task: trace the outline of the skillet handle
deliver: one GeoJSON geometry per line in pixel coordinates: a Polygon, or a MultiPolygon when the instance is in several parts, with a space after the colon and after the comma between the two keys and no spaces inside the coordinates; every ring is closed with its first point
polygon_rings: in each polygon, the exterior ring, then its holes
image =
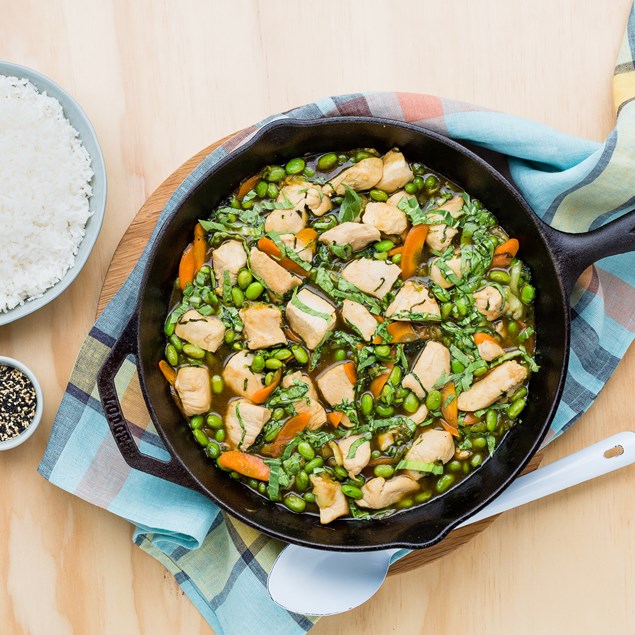
{"type": "Polygon", "coordinates": [[[141,453],[131,433],[129,423],[124,416],[116,390],[114,379],[122,364],[129,354],[137,354],[137,316],[135,312],[109,353],[97,375],[97,385],[104,414],[114,439],[123,458],[130,467],[145,473],[182,485],[194,487],[192,479],[178,462],[172,457],[168,463],[141,453]]]}
{"type": "Polygon", "coordinates": [[[574,234],[556,230],[544,224],[545,234],[558,263],[566,295],[570,296],[577,279],[588,266],[605,257],[628,252],[635,251],[635,209],[608,224],[590,232],[574,234]]]}

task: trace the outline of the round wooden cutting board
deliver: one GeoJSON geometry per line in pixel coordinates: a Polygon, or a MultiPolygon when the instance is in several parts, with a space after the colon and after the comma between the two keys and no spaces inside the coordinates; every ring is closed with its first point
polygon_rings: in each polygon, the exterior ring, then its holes
{"type": "MultiPolygon", "coordinates": [[[[111,260],[102,288],[97,309],[98,317],[129,275],[144,249],[153,230],[157,220],[167,201],[185,178],[204,158],[233,135],[230,135],[208,146],[192,157],[167,178],[146,201],[137,214],[121,240],[111,260]]],[[[424,550],[414,551],[394,564],[390,569],[389,574],[396,574],[411,570],[442,556],[468,541],[494,521],[495,517],[453,531],[439,544],[424,550]]],[[[542,457],[537,453],[524,472],[534,471],[538,466],[542,457]]]]}

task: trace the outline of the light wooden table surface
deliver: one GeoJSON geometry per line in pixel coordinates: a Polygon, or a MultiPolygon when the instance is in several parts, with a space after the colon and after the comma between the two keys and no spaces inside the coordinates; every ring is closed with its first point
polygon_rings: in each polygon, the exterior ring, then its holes
{"type": "MultiPolygon", "coordinates": [[[[363,90],[403,90],[439,94],[534,119],[576,135],[601,141],[612,127],[611,74],[631,0],[435,1],[245,1],[0,1],[0,58],[33,67],[60,83],[83,105],[98,132],[107,162],[109,189],[105,225],[89,262],[71,289],[43,310],[0,330],[0,352],[28,362],[43,382],[47,406],[41,428],[28,444],[0,457],[0,633],[10,635],[211,633],[209,628],[167,572],[132,544],[130,525],[51,486],[35,473],[78,348],[92,323],[101,283],[115,246],[143,201],[167,175],[206,144],[263,117],[323,96],[363,90]]],[[[635,630],[635,470],[630,468],[505,515],[475,540],[439,562],[389,580],[373,600],[351,613],[321,620],[315,634],[373,633],[549,634],[626,633],[635,630]]],[[[635,424],[635,354],[631,350],[590,412],[546,452],[548,462],[635,424]]]]}

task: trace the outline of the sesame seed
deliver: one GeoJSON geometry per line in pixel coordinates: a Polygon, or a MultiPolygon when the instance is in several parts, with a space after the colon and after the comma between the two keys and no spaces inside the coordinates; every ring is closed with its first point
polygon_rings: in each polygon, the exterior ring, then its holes
{"type": "Polygon", "coordinates": [[[34,386],[26,375],[20,370],[6,366],[0,364],[0,441],[5,441],[22,433],[31,423],[35,414],[37,398],[34,386]]]}

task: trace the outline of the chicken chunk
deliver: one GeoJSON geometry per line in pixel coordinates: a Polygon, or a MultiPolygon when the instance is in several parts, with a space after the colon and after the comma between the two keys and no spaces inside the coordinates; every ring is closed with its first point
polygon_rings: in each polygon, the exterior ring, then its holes
{"type": "Polygon", "coordinates": [[[411,419],[414,423],[419,424],[424,422],[428,416],[428,409],[425,404],[421,404],[417,410],[414,413],[407,415],[409,419],[411,419]]]}
{"type": "Polygon", "coordinates": [[[407,475],[398,475],[389,479],[385,479],[381,477],[375,477],[366,482],[362,489],[363,497],[357,501],[357,505],[361,507],[373,509],[381,509],[387,507],[396,503],[408,494],[419,489],[419,484],[407,475]]]}
{"type": "Polygon", "coordinates": [[[391,150],[385,154],[382,159],[383,163],[383,172],[381,180],[377,183],[375,187],[389,193],[401,188],[413,179],[414,175],[402,153],[397,150],[391,150]]]}
{"type": "Polygon", "coordinates": [[[353,284],[361,291],[377,298],[382,298],[391,290],[393,285],[400,275],[401,271],[400,267],[393,263],[389,262],[366,258],[361,258],[350,263],[342,270],[342,277],[353,284]]]}
{"type": "Polygon", "coordinates": [[[489,285],[474,293],[474,298],[476,309],[490,321],[496,320],[502,314],[504,301],[500,291],[496,288],[489,285]]]}
{"type": "Polygon", "coordinates": [[[311,350],[315,349],[325,337],[326,333],[334,329],[336,322],[336,309],[328,301],[304,287],[286,304],[285,315],[291,327],[304,341],[311,350]]]}
{"type": "Polygon", "coordinates": [[[297,413],[308,412],[310,416],[309,422],[306,427],[309,429],[315,429],[326,423],[327,419],[326,412],[320,403],[318,395],[313,383],[309,376],[298,371],[287,375],[283,379],[282,384],[284,388],[289,388],[298,382],[308,385],[308,391],[297,401],[292,403],[297,413]]]}
{"type": "Polygon", "coordinates": [[[416,361],[410,373],[404,378],[402,383],[403,387],[410,389],[421,399],[429,392],[435,388],[435,385],[441,378],[450,374],[450,350],[442,344],[438,342],[431,340],[426,345],[416,361]]]}
{"type": "MultiPolygon", "coordinates": [[[[414,441],[404,458],[407,461],[426,463],[433,463],[440,461],[444,464],[448,463],[453,457],[455,452],[455,447],[452,435],[444,430],[431,429],[424,432],[414,441]]],[[[406,470],[405,474],[416,480],[421,478],[427,474],[416,470],[406,470]]]]}
{"type": "Polygon", "coordinates": [[[334,407],[346,402],[352,404],[355,398],[354,391],[354,385],[351,381],[346,371],[345,365],[352,362],[344,362],[332,366],[322,373],[317,379],[317,383],[320,390],[325,399],[330,405],[334,407]]]}
{"type": "Polygon", "coordinates": [[[486,361],[492,361],[497,358],[504,354],[504,350],[498,342],[487,339],[479,343],[477,346],[478,351],[481,358],[486,361]]]}
{"type": "Polygon", "coordinates": [[[358,251],[364,248],[372,242],[379,241],[381,237],[379,230],[372,226],[366,224],[355,222],[345,222],[336,226],[320,235],[319,241],[329,245],[339,245],[337,246],[347,245],[351,247],[352,251],[358,251]]]}
{"type": "Polygon", "coordinates": [[[226,271],[229,273],[229,285],[235,285],[237,281],[238,272],[247,265],[247,256],[241,242],[234,240],[228,240],[212,251],[212,263],[217,285],[221,289],[224,281],[224,275],[226,271]]]}
{"type": "Polygon", "coordinates": [[[179,338],[197,346],[205,351],[215,352],[223,342],[225,331],[225,327],[219,318],[212,316],[204,316],[192,309],[186,312],[179,320],[175,327],[175,333],[179,338]]]}
{"type": "Polygon", "coordinates": [[[209,370],[203,366],[185,366],[178,369],[174,386],[181,402],[184,413],[188,416],[192,416],[206,413],[211,409],[212,397],[209,370]]]}
{"type": "Polygon", "coordinates": [[[407,198],[407,199],[416,198],[415,195],[411,195],[403,190],[399,190],[390,196],[386,202],[388,204],[398,207],[402,200],[402,199],[407,198]]]}
{"type": "MultiPolygon", "coordinates": [[[[436,258],[432,263],[430,269],[430,276],[436,284],[445,289],[452,288],[455,284],[451,279],[445,277],[445,269],[442,269],[440,265],[444,260],[440,258],[436,258]]],[[[458,280],[462,280],[461,257],[459,254],[454,256],[445,262],[446,267],[451,271],[458,280]]]]}
{"type": "Polygon", "coordinates": [[[397,207],[386,202],[369,202],[366,206],[362,219],[363,223],[374,227],[382,233],[390,235],[397,235],[403,233],[408,227],[408,220],[406,214],[397,207]]]}
{"type": "Polygon", "coordinates": [[[255,356],[251,353],[246,351],[239,351],[228,360],[222,372],[222,376],[225,383],[233,393],[249,399],[256,392],[264,387],[264,373],[257,373],[251,370],[251,365],[255,356]]]}
{"type": "Polygon", "coordinates": [[[244,334],[247,345],[249,349],[254,350],[273,346],[286,343],[286,337],[281,328],[282,314],[281,310],[275,306],[263,303],[257,303],[249,306],[240,310],[239,315],[244,325],[244,334]]]}
{"type": "Polygon", "coordinates": [[[250,253],[250,262],[253,273],[262,280],[267,287],[276,294],[281,296],[301,284],[300,278],[291,274],[285,269],[266,254],[253,247],[250,253]]]}
{"type": "Polygon", "coordinates": [[[295,211],[303,213],[307,207],[317,216],[321,216],[328,212],[332,207],[332,203],[329,197],[325,195],[320,185],[299,179],[293,179],[286,185],[281,190],[276,201],[281,202],[288,201],[293,204],[295,211]]]}
{"type": "Polygon", "coordinates": [[[503,363],[495,368],[482,379],[471,386],[469,390],[460,394],[458,398],[458,410],[472,412],[488,407],[500,398],[505,393],[513,390],[521,384],[528,376],[528,371],[516,361],[512,360],[503,363]]]}
{"type": "Polygon", "coordinates": [[[230,402],[228,406],[224,422],[228,441],[231,446],[240,450],[246,450],[252,445],[264,426],[271,416],[271,411],[265,407],[253,404],[248,399],[238,399],[230,402]]]}
{"type": "Polygon", "coordinates": [[[325,188],[325,192],[333,191],[340,196],[345,194],[344,184],[356,191],[371,189],[381,180],[383,172],[383,163],[381,159],[375,157],[372,157],[361,160],[356,164],[337,175],[328,185],[329,189],[325,188]]]}
{"type": "Polygon", "coordinates": [[[419,281],[410,279],[406,281],[386,310],[386,317],[390,317],[395,316],[397,320],[412,321],[406,314],[413,313],[428,314],[435,318],[440,317],[440,309],[436,300],[430,293],[427,287],[419,281]]]}
{"type": "MultiPolygon", "coordinates": [[[[451,243],[453,239],[458,233],[458,229],[449,226],[443,223],[439,224],[430,224],[429,231],[425,242],[435,251],[444,251],[451,243]]],[[[453,218],[457,218],[462,215],[462,210],[464,202],[462,196],[456,196],[451,199],[437,208],[450,213],[453,218]]],[[[443,214],[431,213],[429,216],[430,220],[443,220],[443,214]]]]}
{"type": "Polygon", "coordinates": [[[291,233],[294,234],[304,229],[306,225],[306,221],[299,213],[292,209],[274,209],[267,217],[265,221],[265,232],[291,233]]]}
{"type": "Polygon", "coordinates": [[[377,321],[373,316],[362,304],[346,299],[343,303],[341,315],[343,319],[359,333],[365,341],[370,341],[373,337],[378,324],[377,321]]]}
{"type": "Polygon", "coordinates": [[[320,523],[327,524],[339,517],[349,514],[349,507],[346,497],[341,490],[340,484],[323,474],[311,475],[310,479],[313,485],[313,492],[316,498],[316,502],[320,510],[320,523]]]}
{"type": "Polygon", "coordinates": [[[353,435],[337,441],[342,457],[342,464],[351,478],[359,474],[369,463],[371,456],[371,447],[369,441],[364,441],[356,447],[353,456],[349,458],[348,455],[354,443],[363,438],[363,435],[353,435]]]}
{"type": "Polygon", "coordinates": [[[309,263],[312,261],[315,252],[316,244],[316,240],[305,240],[300,236],[292,234],[281,234],[279,237],[285,248],[295,251],[302,260],[309,263]]]}

